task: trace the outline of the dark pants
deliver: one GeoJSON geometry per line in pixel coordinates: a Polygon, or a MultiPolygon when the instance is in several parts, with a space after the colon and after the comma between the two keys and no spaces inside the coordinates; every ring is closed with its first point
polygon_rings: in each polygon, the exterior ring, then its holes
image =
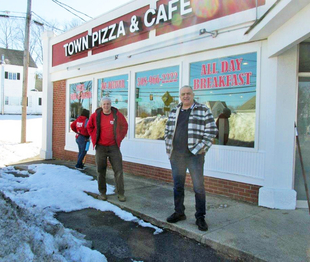
{"type": "Polygon", "coordinates": [[[98,185],[98,189],[100,193],[106,193],[106,176],[107,164],[107,160],[108,158],[112,166],[114,173],[116,192],[120,195],[124,195],[124,187],[123,174],[122,159],[122,155],[118,146],[116,145],[111,146],[107,146],[97,145],[96,148],[96,161],[97,171],[98,185]]]}
{"type": "Polygon", "coordinates": [[[79,135],[76,139],[76,143],[78,144],[78,148],[79,150],[77,163],[75,167],[78,168],[83,168],[83,160],[85,156],[87,153],[86,148],[86,144],[88,140],[87,138],[81,135],[79,135]]]}
{"type": "Polygon", "coordinates": [[[185,210],[184,201],[184,188],[186,176],[186,171],[188,167],[192,179],[195,195],[196,209],[195,218],[204,217],[206,213],[206,198],[204,184],[203,168],[204,164],[204,154],[195,155],[191,154],[181,154],[173,153],[170,159],[172,170],[172,174],[174,182],[174,195],[175,213],[183,214],[185,210]]]}

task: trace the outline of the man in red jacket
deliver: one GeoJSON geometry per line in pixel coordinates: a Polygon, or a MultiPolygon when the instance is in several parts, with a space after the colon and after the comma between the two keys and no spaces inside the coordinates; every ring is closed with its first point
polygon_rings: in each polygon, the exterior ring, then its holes
{"type": "Polygon", "coordinates": [[[76,134],[76,142],[78,145],[79,151],[77,163],[75,167],[78,169],[84,169],[83,159],[87,153],[88,149],[87,147],[87,143],[89,143],[89,135],[87,129],[87,124],[89,117],[89,110],[85,109],[83,109],[81,114],[75,121],[71,123],[71,128],[76,134]]]}
{"type": "Polygon", "coordinates": [[[101,99],[101,107],[97,108],[95,112],[91,116],[88,123],[87,128],[92,140],[92,142],[96,150],[96,161],[98,180],[98,187],[100,194],[100,198],[103,200],[107,200],[106,191],[106,179],[107,159],[108,157],[114,172],[115,183],[119,201],[126,201],[124,194],[123,168],[122,165],[122,155],[120,151],[120,145],[127,133],[128,125],[124,116],[115,107],[111,107],[111,100],[108,96],[101,99]]]}

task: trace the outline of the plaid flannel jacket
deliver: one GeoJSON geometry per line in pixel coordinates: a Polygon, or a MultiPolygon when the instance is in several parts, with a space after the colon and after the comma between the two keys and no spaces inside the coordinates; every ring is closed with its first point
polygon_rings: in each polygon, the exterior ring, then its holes
{"type": "MultiPolygon", "coordinates": [[[[194,106],[190,113],[188,124],[188,147],[191,152],[196,155],[201,154],[207,152],[212,145],[213,138],[215,138],[218,132],[211,110],[206,106],[202,104],[195,102],[194,106]]],[[[166,151],[170,158],[173,148],[173,141],[177,123],[178,116],[182,106],[181,102],[176,108],[172,109],[169,115],[168,119],[166,123],[165,133],[165,137],[166,151]]]]}

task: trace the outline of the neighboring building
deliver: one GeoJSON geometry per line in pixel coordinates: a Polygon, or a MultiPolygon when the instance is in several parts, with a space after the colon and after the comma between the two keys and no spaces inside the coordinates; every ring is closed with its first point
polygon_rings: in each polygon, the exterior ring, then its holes
{"type": "MultiPolygon", "coordinates": [[[[0,114],[22,114],[22,101],[23,79],[23,58],[24,52],[19,50],[15,50],[0,48],[0,56],[1,66],[0,91],[1,89],[0,98],[0,114]]],[[[28,82],[27,95],[28,99],[27,114],[42,114],[42,92],[38,92],[35,88],[36,74],[37,67],[34,61],[30,55],[29,59],[28,78],[28,82]]]]}
{"type": "MultiPolygon", "coordinates": [[[[75,160],[78,151],[74,134],[70,129],[70,123],[79,115],[82,107],[94,112],[102,96],[111,96],[114,105],[126,116],[129,124],[129,131],[121,146],[125,171],[137,175],[172,182],[170,164],[166,154],[163,138],[168,111],[179,102],[178,94],[181,87],[186,84],[193,86],[196,98],[201,103],[210,105],[217,117],[226,106],[230,109],[228,142],[222,146],[217,139],[205,158],[205,187],[208,192],[218,194],[272,208],[293,209],[297,206],[307,207],[299,159],[295,151],[295,132],[294,123],[297,122],[305,166],[309,183],[310,157],[310,111],[310,40],[310,0],[241,0],[235,1],[135,0],[57,37],[48,31],[44,36],[43,113],[43,137],[41,155],[45,159],[52,158],[75,160]]],[[[87,156],[87,162],[94,163],[94,152],[92,146],[87,156]]],[[[188,176],[187,185],[192,183],[188,176]]]]}

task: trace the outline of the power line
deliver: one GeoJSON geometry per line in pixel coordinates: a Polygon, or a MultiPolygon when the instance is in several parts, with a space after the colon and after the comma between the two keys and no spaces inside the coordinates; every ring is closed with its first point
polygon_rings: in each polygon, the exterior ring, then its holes
{"type": "Polygon", "coordinates": [[[24,19],[27,17],[23,16],[17,16],[4,14],[0,14],[0,18],[13,18],[24,19]]]}
{"type": "Polygon", "coordinates": [[[33,11],[31,12],[42,21],[43,21],[44,25],[45,26],[59,31],[64,32],[65,32],[64,30],[54,27],[56,26],[50,25],[50,23],[45,20],[33,11]]]}
{"type": "Polygon", "coordinates": [[[85,22],[87,21],[85,20],[81,17],[75,13],[68,9],[70,9],[74,10],[74,11],[79,13],[91,19],[93,18],[89,16],[88,15],[77,10],[72,7],[57,0],[52,0],[52,2],[53,2],[66,10],[79,18],[85,22]]]}
{"type": "MultiPolygon", "coordinates": [[[[18,12],[4,11],[0,11],[0,18],[15,19],[26,19],[26,13],[18,12]],[[10,13],[19,13],[24,15],[25,16],[10,15],[10,13]],[[5,13],[3,14],[1,14],[1,13],[5,13]]],[[[32,14],[39,18],[40,21],[39,21],[32,19],[32,22],[37,25],[39,26],[43,26],[53,29],[51,30],[56,30],[61,32],[65,32],[65,30],[60,29],[52,25],[41,17],[35,13],[36,12],[31,11],[32,14]],[[44,22],[39,22],[42,21],[44,22]]]]}
{"type": "Polygon", "coordinates": [[[92,19],[94,18],[84,13],[77,10],[72,7],[57,0],[53,0],[63,5],[68,7],[77,12],[91,19],[92,19]]]}
{"type": "Polygon", "coordinates": [[[24,16],[26,16],[26,13],[24,12],[18,12],[5,10],[4,11],[0,11],[0,12],[4,13],[8,15],[11,13],[22,14],[24,16]]]}

